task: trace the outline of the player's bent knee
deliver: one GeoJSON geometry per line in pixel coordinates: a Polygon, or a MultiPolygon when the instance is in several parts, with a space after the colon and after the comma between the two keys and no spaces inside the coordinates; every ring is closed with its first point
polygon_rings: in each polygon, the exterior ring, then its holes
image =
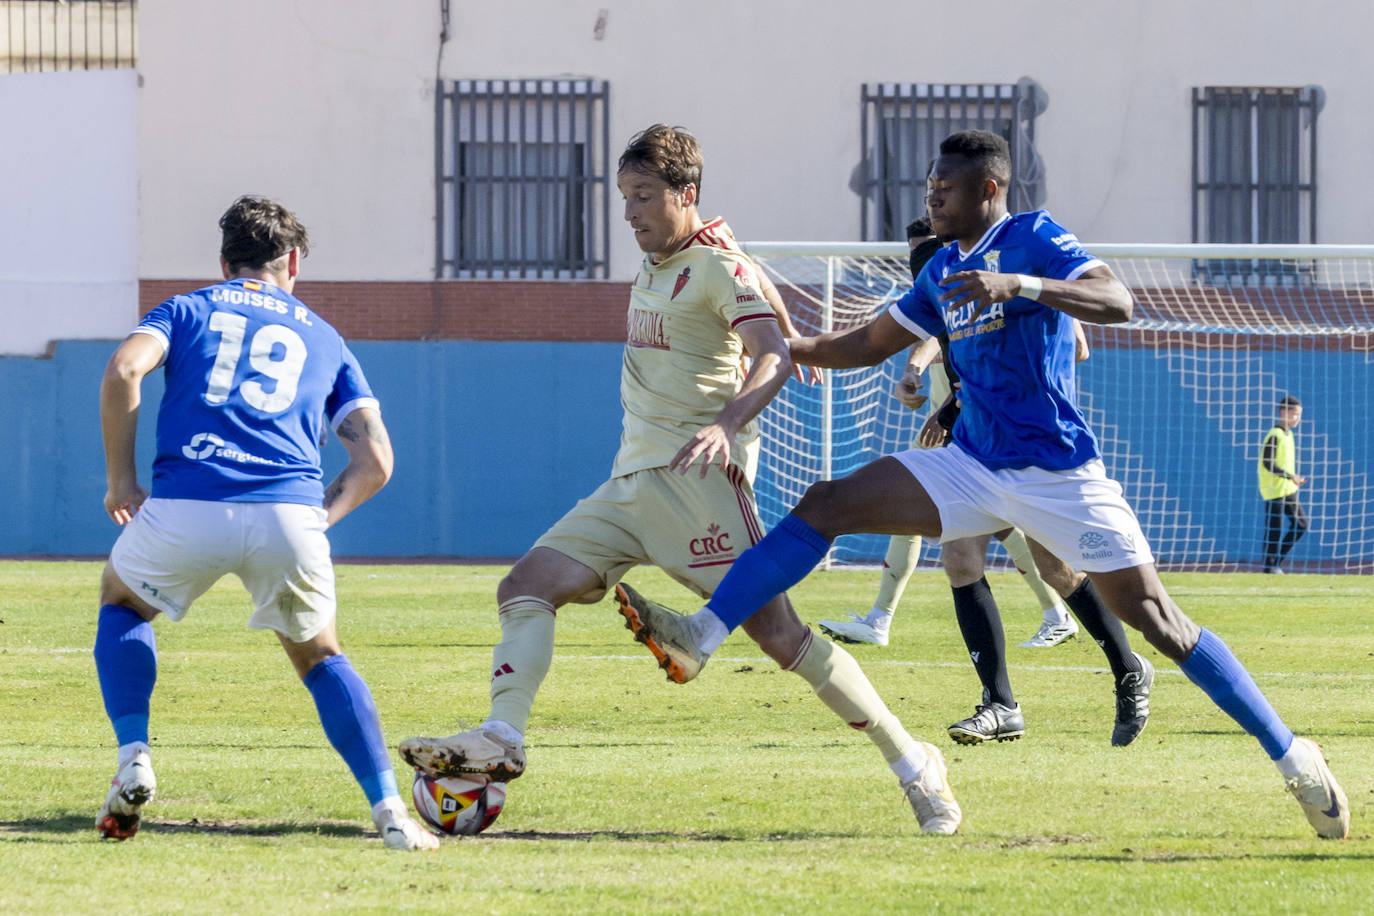
{"type": "Polygon", "coordinates": [[[100,606],[115,605],[128,608],[138,614],[146,621],[152,621],[161,611],[143,601],[128,588],[108,562],[102,573],[100,588],[100,606]]]}
{"type": "Polygon", "coordinates": [[[740,627],[759,646],[761,650],[782,667],[786,667],[793,662],[810,632],[808,627],[801,622],[789,605],[785,604],[779,599],[775,599],[744,622],[740,627]]]}

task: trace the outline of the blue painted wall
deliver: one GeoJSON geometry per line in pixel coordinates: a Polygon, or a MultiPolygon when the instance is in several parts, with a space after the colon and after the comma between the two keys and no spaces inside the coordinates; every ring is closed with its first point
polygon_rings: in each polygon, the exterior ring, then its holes
{"type": "MultiPolygon", "coordinates": [[[[510,557],[522,553],[544,529],[606,477],[620,436],[619,344],[444,342],[359,342],[353,345],[383,405],[398,459],[392,484],[330,532],[337,555],[510,557]]],[[[1148,469],[1149,490],[1127,485],[1162,561],[1177,561],[1176,527],[1185,523],[1210,545],[1207,559],[1252,563],[1259,557],[1261,508],[1256,491],[1254,463],[1259,437],[1272,418],[1276,384],[1299,395],[1307,406],[1300,440],[1305,451],[1321,445],[1328,461],[1303,496],[1315,526],[1293,555],[1296,561],[1374,561],[1374,521],[1362,491],[1339,492],[1335,480],[1364,482],[1374,464],[1374,404],[1365,354],[1302,351],[1250,354],[1254,376],[1200,395],[1150,351],[1098,349],[1080,369],[1081,387],[1106,420],[1100,427],[1115,477],[1128,481],[1127,463],[1148,469]],[[1251,416],[1256,433],[1235,437],[1226,430],[1236,416],[1251,416]],[[1151,531],[1144,508],[1148,501],[1165,508],[1163,528],[1151,531]]],[[[63,342],[52,359],[0,358],[0,425],[8,440],[0,472],[5,494],[0,503],[0,554],[106,554],[118,531],[100,505],[105,490],[96,395],[113,342],[63,342]]],[[[160,372],[147,380],[140,429],[140,468],[151,464],[154,410],[162,385],[160,372]]],[[[777,501],[766,465],[759,483],[762,512],[770,525],[787,507],[777,501]]],[[[840,474],[875,457],[877,453],[836,443],[840,474]]],[[[852,559],[880,559],[885,538],[853,539],[852,559]]],[[[326,477],[333,476],[347,456],[333,441],[326,450],[326,477]]],[[[837,431],[865,422],[842,403],[836,406],[837,431]]],[[[1305,464],[1319,457],[1304,451],[1305,464]]]]}
{"type": "MultiPolygon", "coordinates": [[[[424,555],[517,556],[573,503],[605,479],[620,438],[619,384],[621,346],[604,344],[441,342],[358,342],[352,345],[380,399],[397,456],[394,479],[383,491],[330,531],[335,554],[397,556],[424,555]]],[[[104,476],[98,405],[99,382],[114,342],[62,342],[51,359],[0,358],[0,427],[13,437],[2,471],[6,496],[0,503],[0,554],[105,554],[118,532],[103,512],[104,476]]],[[[146,380],[139,436],[139,465],[147,485],[153,455],[154,409],[163,389],[160,371],[146,380]]],[[[346,452],[332,439],[326,450],[326,480],[346,463],[346,452]]]]}

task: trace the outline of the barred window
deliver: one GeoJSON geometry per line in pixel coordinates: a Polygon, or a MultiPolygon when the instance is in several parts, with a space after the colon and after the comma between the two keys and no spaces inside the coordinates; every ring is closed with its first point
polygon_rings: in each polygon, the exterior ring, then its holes
{"type": "Polygon", "coordinates": [[[1193,89],[1193,212],[1192,239],[1196,242],[1241,243],[1310,243],[1316,241],[1316,166],[1317,116],[1325,101],[1320,87],[1286,88],[1226,87],[1211,86],[1193,89]]]}
{"type": "Polygon", "coordinates": [[[13,73],[106,69],[131,69],[137,66],[136,23],[137,4],[132,0],[0,0],[0,55],[4,56],[0,72],[13,73]]]}
{"type": "Polygon", "coordinates": [[[609,174],[607,110],[608,88],[604,81],[563,79],[555,80],[461,80],[439,84],[436,100],[436,277],[588,278],[608,276],[609,174]]]}
{"type": "Polygon", "coordinates": [[[1035,81],[1025,77],[1015,84],[865,84],[862,88],[862,148],[864,152],[855,187],[861,198],[861,230],[863,240],[905,240],[905,224],[925,213],[926,168],[938,153],[939,143],[952,133],[968,129],[989,130],[1005,138],[1010,146],[1013,172],[1007,204],[1013,213],[1037,208],[1044,200],[1043,166],[1035,147],[1035,119],[1047,107],[1047,95],[1035,81]]]}

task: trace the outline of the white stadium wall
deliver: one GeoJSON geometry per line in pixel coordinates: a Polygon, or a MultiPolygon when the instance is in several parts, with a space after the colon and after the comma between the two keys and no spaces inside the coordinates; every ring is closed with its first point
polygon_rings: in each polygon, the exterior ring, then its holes
{"type": "MultiPolygon", "coordinates": [[[[616,152],[630,133],[658,119],[690,127],[702,140],[707,156],[703,209],[728,216],[741,238],[847,240],[859,236],[859,201],[847,184],[859,157],[860,86],[866,82],[1004,82],[1030,76],[1046,90],[1050,103],[1036,124],[1036,145],[1046,164],[1048,207],[1085,241],[1178,241],[1190,240],[1191,87],[1205,85],[1322,86],[1327,98],[1319,120],[1318,239],[1327,243],[1367,241],[1365,196],[1346,191],[1347,176],[1362,176],[1365,126],[1374,118],[1374,57],[1365,49],[1374,11],[1367,3],[1316,0],[1301,7],[1236,0],[1105,3],[993,0],[972,6],[868,0],[818,8],[784,0],[699,0],[689,10],[664,0],[609,5],[606,0],[510,0],[483,4],[455,2],[441,70],[445,79],[583,76],[610,81],[610,144],[616,152]]],[[[300,212],[316,236],[308,274],[319,279],[427,279],[433,271],[433,89],[440,22],[438,0],[215,1],[140,5],[140,270],[143,277],[204,277],[215,250],[214,216],[238,192],[278,195],[300,212]]],[[[629,279],[639,255],[618,225],[620,199],[612,193],[612,278],[629,279]]]]}
{"type": "Polygon", "coordinates": [[[131,70],[0,75],[0,124],[5,124],[0,150],[0,314],[0,355],[37,355],[46,352],[53,339],[94,339],[124,336],[137,318],[137,226],[136,74],[131,70]]]}

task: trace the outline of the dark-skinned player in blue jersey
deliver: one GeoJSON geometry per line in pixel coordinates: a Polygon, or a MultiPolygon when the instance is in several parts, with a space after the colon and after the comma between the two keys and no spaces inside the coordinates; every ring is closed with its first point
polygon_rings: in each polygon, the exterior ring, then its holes
{"type": "Polygon", "coordinates": [[[843,479],[813,484],[789,516],[737,560],[700,613],[683,617],[627,591],[618,596],[629,627],[687,681],[730,632],[774,595],[797,584],[822,560],[835,537],[846,533],[910,534],[949,539],[991,533],[1013,524],[1065,561],[1087,573],[1109,609],[1169,659],[1264,747],[1319,837],[1344,839],[1349,833],[1350,807],[1316,743],[1292,734],[1224,641],[1185,615],[1167,594],[1135,515],[1105,471],[1095,437],[1076,404],[1072,318],[1101,325],[1129,320],[1133,304],[1129,289],[1044,210],[1010,215],[1005,204],[1011,157],[1004,139],[984,131],[964,131],[945,138],[929,180],[928,212],[938,236],[955,240],[930,259],[911,291],[867,325],[814,337],[789,339],[790,356],[798,363],[834,368],[873,365],[931,335],[949,333],[951,363],[962,380],[962,407],[948,448],[915,449],[878,459],[843,479]]]}

